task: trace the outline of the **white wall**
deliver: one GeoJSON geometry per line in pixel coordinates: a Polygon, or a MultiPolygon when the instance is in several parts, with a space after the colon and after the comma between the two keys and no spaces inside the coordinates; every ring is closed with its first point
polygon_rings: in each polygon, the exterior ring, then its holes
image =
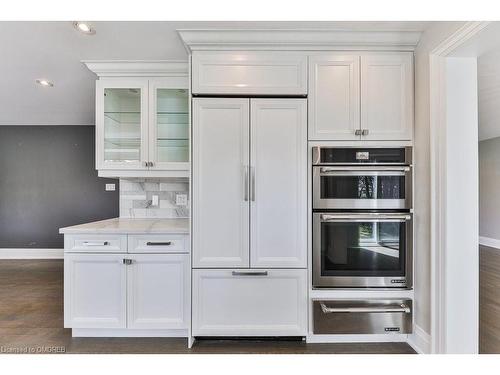
{"type": "Polygon", "coordinates": [[[480,219],[479,230],[480,236],[487,239],[481,241],[490,244],[494,244],[491,239],[496,240],[500,245],[500,197],[498,193],[500,184],[500,64],[500,55],[498,37],[496,37],[495,49],[480,56],[477,61],[479,126],[479,183],[480,219]]]}
{"type": "Polygon", "coordinates": [[[415,297],[416,301],[415,318],[416,325],[423,331],[429,334],[431,325],[430,300],[431,269],[430,260],[430,137],[430,124],[429,53],[444,40],[465,24],[465,22],[436,22],[424,32],[415,52],[415,72],[416,76],[415,85],[415,156],[414,160],[415,182],[415,239],[416,243],[415,252],[415,297]]]}
{"type": "Polygon", "coordinates": [[[479,276],[478,231],[479,222],[478,213],[478,152],[477,67],[476,58],[446,58],[446,65],[446,130],[447,138],[445,171],[447,188],[446,207],[446,247],[445,312],[445,353],[478,353],[479,324],[479,276]]]}
{"type": "MultiPolygon", "coordinates": [[[[479,212],[480,216],[479,223],[479,234],[482,238],[480,242],[489,245],[500,244],[500,198],[499,194],[500,188],[500,137],[497,137],[479,142],[479,212]],[[497,242],[490,240],[496,240],[497,242]]],[[[500,99],[496,104],[500,108],[500,99]]],[[[480,121],[479,130],[482,125],[480,121]]]]}
{"type": "Polygon", "coordinates": [[[500,126],[499,122],[500,116],[500,51],[497,50],[480,56],[477,63],[478,67],[479,117],[479,139],[480,141],[500,136],[500,126]]]}

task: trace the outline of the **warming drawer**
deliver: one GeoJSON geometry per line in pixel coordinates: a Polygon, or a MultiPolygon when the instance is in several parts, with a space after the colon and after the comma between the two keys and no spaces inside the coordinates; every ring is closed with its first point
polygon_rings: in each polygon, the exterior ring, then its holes
{"type": "Polygon", "coordinates": [[[383,300],[334,300],[317,300],[313,301],[313,317],[314,321],[313,332],[316,334],[372,334],[395,333],[403,333],[407,334],[412,332],[412,301],[408,299],[385,299],[383,300]]]}

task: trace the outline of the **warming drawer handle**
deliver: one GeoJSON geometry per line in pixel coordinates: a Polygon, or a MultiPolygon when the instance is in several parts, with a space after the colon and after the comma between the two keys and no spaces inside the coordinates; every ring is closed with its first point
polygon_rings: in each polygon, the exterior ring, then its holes
{"type": "Polygon", "coordinates": [[[411,313],[411,309],[406,305],[402,304],[398,307],[357,307],[339,308],[327,307],[324,303],[320,303],[321,309],[324,314],[335,313],[387,313],[396,312],[411,313]]]}
{"type": "Polygon", "coordinates": [[[84,245],[87,246],[105,246],[109,245],[109,242],[107,241],[84,241],[84,245]]]}
{"type": "Polygon", "coordinates": [[[232,276],[266,276],[268,275],[268,271],[232,271],[232,276]]]}
{"type": "Polygon", "coordinates": [[[161,242],[149,242],[149,241],[145,243],[147,244],[145,245],[150,246],[168,246],[172,245],[172,243],[171,241],[161,242]]]}

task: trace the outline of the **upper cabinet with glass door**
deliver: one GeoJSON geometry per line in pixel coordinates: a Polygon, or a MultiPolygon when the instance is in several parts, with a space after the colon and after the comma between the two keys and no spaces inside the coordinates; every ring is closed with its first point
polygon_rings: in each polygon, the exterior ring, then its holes
{"type": "Polygon", "coordinates": [[[142,169],[146,167],[144,163],[147,158],[147,147],[148,121],[147,116],[148,80],[126,80],[114,81],[99,80],[96,85],[97,89],[96,93],[97,97],[96,112],[97,169],[142,169]]]}
{"type": "Polygon", "coordinates": [[[96,86],[96,167],[101,177],[187,177],[189,172],[189,105],[187,63],[158,61],[154,62],[86,62],[87,66],[99,76],[96,86]]]}
{"type": "Polygon", "coordinates": [[[151,163],[151,168],[156,169],[183,170],[188,169],[189,165],[189,99],[188,90],[182,83],[164,79],[158,79],[149,81],[150,98],[149,135],[149,159],[151,163]]]}

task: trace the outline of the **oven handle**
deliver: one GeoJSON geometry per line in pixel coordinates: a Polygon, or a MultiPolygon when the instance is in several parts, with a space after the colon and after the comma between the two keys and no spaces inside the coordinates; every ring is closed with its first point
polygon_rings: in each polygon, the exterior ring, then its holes
{"type": "Polygon", "coordinates": [[[396,307],[355,307],[341,308],[327,307],[324,303],[320,303],[321,310],[324,314],[335,313],[389,313],[396,312],[411,313],[411,309],[405,304],[401,304],[400,306],[396,307]]]}
{"type": "Polygon", "coordinates": [[[364,172],[382,173],[387,172],[398,172],[402,173],[409,172],[411,168],[408,166],[333,166],[329,167],[320,167],[320,174],[334,174],[340,172],[347,172],[351,174],[355,173],[364,172]]]}
{"type": "Polygon", "coordinates": [[[350,221],[365,221],[369,220],[376,221],[392,221],[396,220],[401,221],[407,221],[411,219],[411,216],[407,214],[383,214],[377,213],[369,214],[345,214],[321,214],[320,218],[322,222],[329,222],[349,220],[350,221]]]}

